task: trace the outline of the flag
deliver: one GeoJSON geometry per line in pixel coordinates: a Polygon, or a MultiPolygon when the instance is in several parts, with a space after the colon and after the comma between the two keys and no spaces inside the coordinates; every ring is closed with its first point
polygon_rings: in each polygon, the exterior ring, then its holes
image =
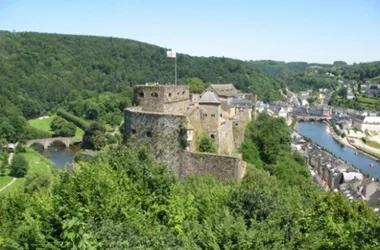
{"type": "Polygon", "coordinates": [[[167,51],[167,57],[172,58],[176,58],[176,52],[173,50],[169,51],[167,51]]]}

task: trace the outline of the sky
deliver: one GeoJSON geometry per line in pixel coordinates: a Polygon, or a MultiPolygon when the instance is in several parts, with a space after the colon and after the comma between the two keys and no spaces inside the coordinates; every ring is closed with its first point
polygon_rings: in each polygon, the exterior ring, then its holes
{"type": "Polygon", "coordinates": [[[349,63],[375,61],[380,61],[380,0],[220,0],[111,0],[107,1],[87,0],[0,0],[0,30],[17,31],[29,31],[70,34],[79,34],[126,38],[146,42],[194,56],[221,56],[245,60],[303,61],[321,63],[333,63],[333,61],[342,60],[349,63]]]}

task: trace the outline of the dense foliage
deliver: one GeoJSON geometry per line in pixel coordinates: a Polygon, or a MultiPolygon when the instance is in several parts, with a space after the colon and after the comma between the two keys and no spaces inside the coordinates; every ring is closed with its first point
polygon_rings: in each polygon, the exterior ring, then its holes
{"type": "Polygon", "coordinates": [[[285,139],[277,140],[281,144],[275,162],[269,164],[261,159],[257,144],[274,146],[271,141],[256,140],[268,134],[251,136],[256,126],[265,120],[269,122],[273,136],[285,138],[281,120],[260,116],[249,127],[242,151],[245,159],[254,165],[250,165],[246,177],[240,182],[221,182],[209,176],[191,176],[185,179],[176,179],[166,166],[152,160],[145,150],[133,151],[124,147],[114,148],[96,157],[92,162],[76,164],[74,172],[63,171],[54,179],[48,180],[42,176],[31,176],[25,188],[25,192],[2,198],[0,202],[0,248],[11,249],[378,249],[380,245],[378,235],[380,231],[380,221],[366,204],[355,202],[351,204],[340,194],[326,193],[314,186],[304,160],[299,154],[292,154],[287,150],[289,142],[285,139]],[[256,168],[255,164],[269,171],[256,168]],[[32,184],[31,180],[39,180],[32,184]]]}
{"type": "Polygon", "coordinates": [[[123,92],[118,94],[112,93],[103,93],[98,96],[73,102],[69,105],[69,109],[72,113],[81,118],[89,120],[96,121],[102,124],[108,124],[113,126],[120,125],[123,119],[123,112],[125,108],[132,105],[133,97],[133,88],[129,88],[123,92]]]}

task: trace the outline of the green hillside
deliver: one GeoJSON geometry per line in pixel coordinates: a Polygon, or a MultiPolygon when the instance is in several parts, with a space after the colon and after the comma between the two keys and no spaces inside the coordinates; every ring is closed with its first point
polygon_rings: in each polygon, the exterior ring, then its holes
{"type": "MultiPolygon", "coordinates": [[[[160,47],[137,41],[107,37],[49,34],[28,32],[19,33],[15,32],[0,31],[0,134],[9,141],[47,136],[42,132],[29,127],[24,117],[30,117],[61,107],[71,111],[73,103],[85,99],[97,98],[99,94],[104,92],[119,93],[123,92],[129,87],[147,82],[158,82],[162,83],[173,82],[174,68],[172,59],[166,57],[167,48],[160,47]]],[[[210,57],[195,57],[183,54],[177,54],[179,83],[186,83],[187,79],[196,77],[207,83],[232,83],[239,89],[243,91],[257,93],[259,100],[270,101],[281,99],[280,89],[289,88],[294,91],[298,91],[310,88],[336,88],[337,78],[324,76],[324,72],[332,72],[345,78],[363,80],[367,78],[374,78],[380,74],[380,62],[363,64],[347,65],[343,62],[331,65],[313,64],[302,62],[289,63],[272,61],[244,61],[226,58],[210,57]]]]}

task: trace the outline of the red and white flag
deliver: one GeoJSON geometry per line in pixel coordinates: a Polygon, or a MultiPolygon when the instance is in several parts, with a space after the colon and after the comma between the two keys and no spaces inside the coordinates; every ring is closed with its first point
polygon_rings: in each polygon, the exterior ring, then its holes
{"type": "Polygon", "coordinates": [[[167,51],[167,57],[172,58],[176,58],[176,52],[173,50],[169,51],[167,51]]]}

